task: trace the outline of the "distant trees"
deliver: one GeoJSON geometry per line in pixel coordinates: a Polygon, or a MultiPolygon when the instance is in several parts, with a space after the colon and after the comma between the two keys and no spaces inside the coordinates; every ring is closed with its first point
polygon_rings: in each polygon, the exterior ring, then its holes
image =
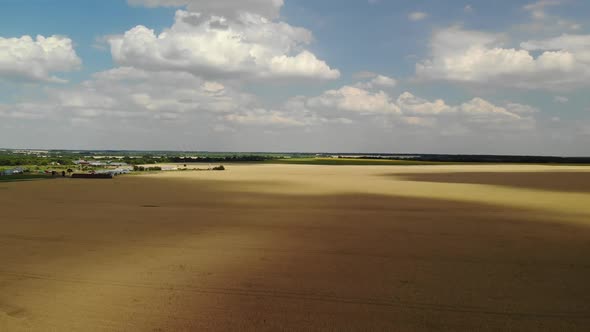
{"type": "Polygon", "coordinates": [[[206,163],[229,162],[262,162],[267,160],[276,159],[276,157],[269,156],[263,155],[241,155],[237,155],[221,156],[172,156],[167,158],[169,162],[186,164],[189,163],[206,163]]]}
{"type": "Polygon", "coordinates": [[[0,166],[14,166],[31,165],[40,166],[59,165],[63,166],[74,165],[74,162],[81,159],[90,160],[100,157],[116,155],[119,162],[124,162],[130,165],[147,165],[159,163],[174,163],[183,164],[198,163],[227,163],[250,162],[262,162],[275,159],[282,158],[282,155],[264,154],[212,154],[206,153],[200,154],[180,155],[173,152],[169,153],[138,154],[134,152],[85,151],[83,152],[59,151],[51,151],[41,154],[33,154],[9,151],[0,151],[0,166]]]}
{"type": "Polygon", "coordinates": [[[32,165],[45,166],[53,164],[66,165],[72,165],[75,159],[71,158],[57,157],[46,156],[44,157],[32,155],[10,154],[0,154],[0,166],[13,166],[32,165]]]}
{"type": "MultiPolygon", "coordinates": [[[[70,167],[77,161],[81,159],[88,160],[114,160],[132,165],[151,165],[159,163],[174,163],[184,165],[184,168],[193,163],[209,163],[214,164],[252,162],[263,162],[273,160],[279,160],[283,158],[295,159],[300,158],[331,157],[331,153],[322,155],[297,153],[288,154],[270,153],[247,153],[171,152],[155,151],[151,152],[131,151],[78,151],[52,150],[41,152],[22,150],[0,150],[0,166],[11,168],[22,166],[34,166],[44,168],[51,165],[70,167]]],[[[360,154],[351,155],[339,154],[333,159],[373,159],[396,160],[428,162],[475,163],[544,163],[567,164],[590,164],[590,157],[567,157],[531,156],[465,155],[413,154],[360,154]]],[[[92,169],[91,166],[77,165],[75,169],[92,169]]]]}
{"type": "Polygon", "coordinates": [[[157,162],[166,162],[167,160],[158,159],[154,159],[153,156],[145,155],[147,156],[134,157],[136,156],[126,156],[121,160],[124,162],[130,165],[153,164],[157,162]]]}

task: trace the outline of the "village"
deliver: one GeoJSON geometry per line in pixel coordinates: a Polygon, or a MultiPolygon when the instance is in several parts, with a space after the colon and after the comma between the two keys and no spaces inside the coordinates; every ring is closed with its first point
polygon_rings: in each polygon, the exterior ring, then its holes
{"type": "Polygon", "coordinates": [[[57,162],[53,162],[46,166],[20,166],[4,169],[0,169],[0,176],[10,177],[11,176],[30,176],[31,178],[40,177],[68,177],[77,178],[84,177],[88,178],[97,175],[102,178],[111,178],[116,175],[127,174],[133,171],[133,167],[124,162],[112,161],[88,161],[80,159],[73,162],[73,165],[63,165],[57,162]]]}
{"type": "Polygon", "coordinates": [[[214,171],[225,170],[224,165],[213,166],[210,164],[204,168],[194,166],[190,167],[185,164],[166,164],[158,165],[154,164],[146,165],[133,165],[117,160],[88,160],[80,159],[72,162],[71,165],[63,165],[57,162],[53,162],[46,166],[18,166],[4,169],[0,169],[0,179],[7,180],[13,179],[18,180],[23,180],[39,178],[62,178],[109,179],[119,175],[129,174],[133,172],[183,171],[191,170],[198,171],[212,170],[214,171]]]}

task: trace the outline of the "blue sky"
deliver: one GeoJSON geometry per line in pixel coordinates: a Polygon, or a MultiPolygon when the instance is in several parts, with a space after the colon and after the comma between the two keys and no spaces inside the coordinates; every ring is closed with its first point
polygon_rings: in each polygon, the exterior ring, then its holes
{"type": "Polygon", "coordinates": [[[423,1],[352,0],[338,1],[278,0],[113,0],[101,1],[1,0],[0,19],[0,146],[37,148],[184,149],[239,151],[351,151],[590,155],[590,99],[586,92],[590,84],[590,29],[584,20],[590,12],[590,2],[579,0],[479,1],[423,1]]]}

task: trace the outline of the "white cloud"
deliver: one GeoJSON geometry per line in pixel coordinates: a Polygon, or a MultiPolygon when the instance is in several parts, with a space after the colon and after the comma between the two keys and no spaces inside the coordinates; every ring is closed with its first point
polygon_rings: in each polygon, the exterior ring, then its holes
{"type": "Polygon", "coordinates": [[[430,102],[424,99],[419,98],[408,92],[403,92],[397,99],[397,104],[405,115],[411,116],[430,115],[434,115],[444,113],[450,113],[454,111],[450,106],[446,105],[445,101],[441,99],[435,100],[434,102],[430,102]]]}
{"type": "Polygon", "coordinates": [[[349,86],[345,86],[337,90],[330,90],[325,92],[321,95],[309,99],[306,104],[309,108],[314,109],[337,110],[341,111],[354,112],[362,114],[379,113],[399,113],[399,109],[391,99],[389,95],[382,91],[374,93],[360,88],[349,86]]]}
{"type": "Polygon", "coordinates": [[[64,80],[52,75],[52,73],[59,72],[66,72],[78,69],[81,65],[81,61],[74,49],[72,44],[72,40],[66,37],[56,36],[46,37],[39,35],[34,39],[30,36],[26,35],[19,38],[4,38],[0,37],[0,78],[32,80],[38,81],[59,82],[64,82],[64,80]]]}
{"type": "Polygon", "coordinates": [[[555,6],[559,6],[565,2],[562,0],[541,0],[536,2],[530,3],[524,6],[523,8],[530,13],[531,16],[536,19],[542,19],[546,17],[545,10],[546,7],[555,6]]]}
{"type": "Polygon", "coordinates": [[[15,105],[9,104],[0,104],[0,118],[8,119],[27,120],[36,120],[45,118],[49,114],[51,110],[51,106],[45,104],[30,102],[23,102],[15,105]]]}
{"type": "Polygon", "coordinates": [[[202,86],[202,90],[208,93],[214,94],[218,94],[222,92],[225,88],[223,85],[217,82],[205,82],[202,86]]]}
{"type": "MultiPolygon", "coordinates": [[[[280,130],[281,142],[292,148],[300,147],[300,140],[308,140],[311,148],[316,141],[327,142],[326,138],[340,138],[352,129],[385,140],[391,139],[388,135],[396,135],[397,139],[442,139],[461,147],[466,137],[471,141],[481,139],[487,142],[492,138],[517,137],[534,129],[536,109],[531,106],[513,103],[496,104],[481,98],[475,98],[459,104],[449,104],[444,99],[430,100],[405,92],[398,96],[372,88],[362,88],[357,85],[326,91],[314,97],[298,96],[289,99],[281,105],[274,106],[240,90],[233,80],[209,81],[184,72],[166,71],[156,72],[127,67],[121,67],[95,74],[92,79],[74,86],[47,89],[47,98],[26,103],[0,104],[0,123],[16,123],[24,128],[34,128],[27,132],[49,131],[53,132],[74,131],[92,145],[91,138],[101,142],[114,136],[109,142],[153,149],[152,144],[171,145],[182,149],[185,144],[193,148],[211,147],[220,142],[227,148],[246,140],[249,145],[254,139],[264,150],[269,147],[265,133],[269,130],[280,130]]],[[[329,148],[337,149],[343,145],[325,145],[329,148]]]]}
{"type": "Polygon", "coordinates": [[[531,32],[538,36],[541,36],[545,34],[553,34],[562,32],[565,30],[575,31],[580,29],[582,25],[577,22],[554,15],[548,14],[546,8],[560,6],[565,4],[569,1],[563,0],[541,0],[523,6],[523,9],[529,13],[531,21],[520,25],[519,28],[525,31],[531,32]]]}
{"type": "Polygon", "coordinates": [[[259,102],[255,96],[241,92],[237,87],[214,81],[206,81],[189,73],[170,71],[153,72],[129,67],[120,67],[94,74],[92,79],[72,87],[48,89],[46,98],[34,102],[11,104],[0,104],[0,118],[27,120],[52,119],[58,118],[68,122],[75,126],[89,126],[97,129],[110,127],[109,121],[115,121],[118,125],[125,124],[130,128],[138,129],[153,128],[150,122],[156,121],[156,126],[162,126],[164,122],[174,121],[179,124],[189,121],[197,121],[208,130],[216,132],[223,131],[235,132],[234,126],[299,127],[317,124],[325,121],[298,109],[292,105],[285,104],[285,110],[265,109],[259,102]]]}
{"type": "Polygon", "coordinates": [[[426,127],[434,130],[429,134],[464,135],[481,131],[509,131],[530,130],[535,127],[534,114],[538,112],[536,108],[526,105],[515,103],[507,103],[501,106],[492,103],[481,98],[475,98],[458,105],[450,105],[441,99],[430,101],[416,96],[409,92],[404,92],[396,100],[383,91],[374,92],[355,86],[345,86],[337,90],[329,90],[318,96],[309,98],[299,97],[290,102],[299,105],[295,108],[299,111],[313,112],[316,119],[331,118],[336,118],[343,115],[354,118],[372,116],[376,119],[393,123],[403,127],[411,126],[426,127]]]}
{"type": "MultiPolygon", "coordinates": [[[[523,49],[507,48],[502,46],[503,36],[499,35],[476,31],[468,31],[456,26],[436,31],[433,36],[431,43],[431,57],[417,64],[416,70],[417,77],[426,80],[443,80],[467,83],[486,84],[531,89],[550,89],[555,90],[568,89],[590,84],[590,60],[588,56],[590,49],[580,42],[583,38],[570,38],[566,40],[572,45],[575,39],[578,49],[559,47],[554,50],[547,50],[535,57],[528,51],[549,41],[534,41],[522,43],[523,49]]],[[[552,42],[556,46],[563,46],[556,42],[552,42]]]]}
{"type": "Polygon", "coordinates": [[[279,111],[271,111],[263,109],[254,109],[239,113],[225,115],[223,119],[227,121],[244,125],[273,126],[285,127],[296,126],[305,126],[306,123],[293,117],[291,117],[283,112],[279,111]]]}
{"type": "Polygon", "coordinates": [[[453,126],[453,134],[482,133],[486,131],[498,131],[502,132],[530,130],[535,128],[535,120],[531,115],[537,111],[533,107],[526,105],[511,103],[501,106],[497,105],[478,97],[456,106],[446,106],[444,101],[438,101],[434,103],[425,102],[422,107],[427,109],[429,104],[432,109],[432,113],[439,115],[436,118],[439,123],[439,128],[453,126]]]}
{"type": "Polygon", "coordinates": [[[427,13],[423,12],[415,11],[417,12],[413,12],[408,15],[408,19],[412,21],[420,21],[425,19],[429,16],[427,13]]]}
{"type": "Polygon", "coordinates": [[[272,57],[270,61],[270,71],[265,75],[279,77],[313,77],[323,79],[337,79],[340,75],[339,71],[330,68],[325,62],[320,60],[311,52],[305,50],[295,56],[280,55],[272,57]]]}
{"type": "Polygon", "coordinates": [[[504,106],[499,106],[492,103],[481,98],[475,98],[459,105],[454,106],[448,105],[444,100],[439,99],[432,102],[415,96],[409,92],[405,92],[397,98],[397,103],[406,119],[411,119],[411,123],[421,124],[428,123],[430,127],[435,123],[439,123],[439,127],[452,124],[457,128],[461,128],[460,133],[474,132],[479,129],[498,130],[531,129],[534,125],[534,120],[531,115],[538,111],[531,106],[514,103],[508,103],[504,106]]]}
{"type": "Polygon", "coordinates": [[[130,5],[138,5],[150,7],[173,7],[186,6],[189,11],[209,15],[223,16],[229,18],[235,18],[245,13],[257,14],[264,17],[272,19],[278,17],[280,10],[284,3],[283,0],[195,0],[127,0],[130,5]]]}
{"type": "Polygon", "coordinates": [[[532,40],[526,41],[520,44],[520,47],[526,50],[531,51],[564,50],[575,52],[590,52],[590,35],[582,35],[562,34],[561,36],[540,40],[532,40]]]}
{"type": "Polygon", "coordinates": [[[475,98],[458,106],[459,111],[468,116],[470,122],[476,122],[480,123],[491,122],[495,123],[502,122],[510,122],[521,119],[522,117],[515,113],[510,111],[503,107],[497,106],[481,98],[475,98]]]}
{"type": "Polygon", "coordinates": [[[355,78],[367,80],[368,81],[358,82],[353,86],[364,89],[383,88],[394,88],[397,84],[397,80],[391,77],[367,71],[363,71],[355,74],[354,76],[355,78]]]}
{"type": "Polygon", "coordinates": [[[506,106],[507,111],[513,114],[525,116],[531,115],[539,112],[539,109],[536,108],[529,105],[527,105],[516,103],[507,103],[506,106]]]}
{"type": "Polygon", "coordinates": [[[464,10],[465,13],[472,13],[474,10],[472,5],[470,4],[466,4],[468,5],[465,5],[463,10],[464,10]]]}
{"type": "Polygon", "coordinates": [[[174,26],[158,34],[143,26],[137,26],[121,36],[114,37],[109,40],[113,57],[119,65],[136,67],[148,70],[163,70],[184,71],[207,77],[292,78],[336,79],[340,76],[339,71],[332,68],[303,47],[313,40],[312,33],[305,29],[291,26],[287,23],[270,21],[260,16],[251,14],[244,16],[243,22],[225,21],[215,17],[202,19],[200,14],[178,10],[176,14],[174,26]],[[221,24],[226,28],[220,29],[211,23],[221,24]]]}
{"type": "MultiPolygon", "coordinates": [[[[346,125],[371,126],[389,123],[399,128],[429,128],[431,135],[465,135],[487,130],[499,131],[531,129],[534,125],[534,115],[538,110],[526,105],[510,103],[499,106],[478,97],[458,105],[450,105],[441,99],[430,101],[405,92],[396,98],[384,91],[359,87],[359,84],[326,91],[315,97],[298,96],[288,99],[281,107],[270,107],[261,103],[256,97],[239,91],[230,83],[204,80],[189,73],[169,71],[154,72],[128,67],[120,67],[95,74],[92,79],[71,87],[48,89],[46,100],[10,105],[0,105],[0,117],[8,119],[32,120],[58,118],[69,122],[74,126],[83,126],[97,128],[111,128],[111,123],[139,130],[155,127],[150,122],[156,121],[156,127],[168,122],[181,123],[193,122],[218,133],[221,127],[226,132],[237,132],[243,127],[282,128],[302,128],[329,127],[346,125]]],[[[383,75],[373,74],[377,78],[383,75]]]]}
{"type": "Polygon", "coordinates": [[[569,98],[562,96],[555,96],[553,99],[555,103],[557,103],[564,104],[569,102],[569,98]]]}
{"type": "Polygon", "coordinates": [[[397,85],[397,81],[393,78],[382,75],[379,75],[372,79],[370,83],[374,86],[389,87],[394,87],[397,85]]]}
{"type": "Polygon", "coordinates": [[[207,81],[187,73],[169,72],[150,72],[128,67],[120,67],[95,74],[92,79],[72,87],[47,89],[47,99],[34,102],[13,105],[4,111],[12,116],[26,116],[30,118],[43,118],[58,117],[66,119],[85,118],[97,118],[104,119],[113,118],[174,119],[183,114],[196,113],[227,113],[254,106],[254,97],[217,82],[207,81]]]}

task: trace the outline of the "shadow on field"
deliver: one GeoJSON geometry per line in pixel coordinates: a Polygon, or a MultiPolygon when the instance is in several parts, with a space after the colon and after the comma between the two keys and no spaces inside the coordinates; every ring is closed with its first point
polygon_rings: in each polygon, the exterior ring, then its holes
{"type": "Polygon", "coordinates": [[[590,172],[450,172],[448,173],[408,173],[394,174],[395,177],[399,177],[403,179],[412,181],[429,182],[456,183],[494,185],[521,188],[542,190],[586,193],[590,192],[590,172]]]}
{"type": "MultiPolygon", "coordinates": [[[[153,329],[286,330],[526,330],[585,331],[590,323],[590,228],[560,223],[559,216],[499,206],[430,199],[360,194],[332,195],[311,195],[271,194],[244,192],[244,184],[210,181],[172,181],[167,179],[127,177],[113,181],[61,182],[58,196],[55,183],[22,183],[0,193],[3,217],[0,222],[0,303],[10,308],[21,308],[30,315],[9,322],[46,325],[52,316],[42,310],[59,310],[84,320],[83,325],[100,328],[108,315],[110,327],[149,326],[153,329]],[[34,201],[35,209],[22,208],[34,201]],[[56,296],[66,299],[56,304],[56,296]]],[[[73,322],[59,321],[50,325],[67,329],[73,322]]]]}

